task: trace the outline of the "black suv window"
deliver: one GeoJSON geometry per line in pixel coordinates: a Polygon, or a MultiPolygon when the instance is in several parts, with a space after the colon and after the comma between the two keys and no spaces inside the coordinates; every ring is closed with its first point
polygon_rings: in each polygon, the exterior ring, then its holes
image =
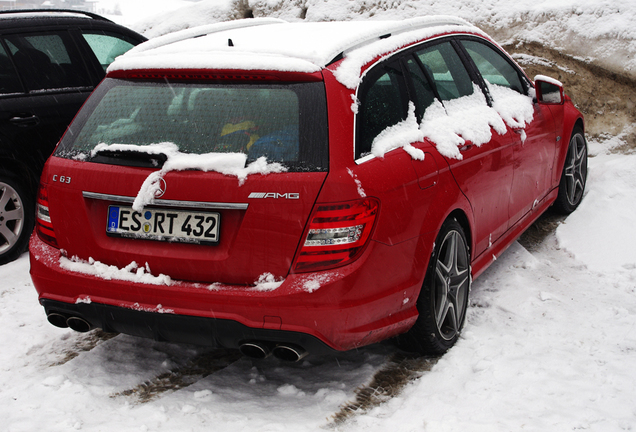
{"type": "Polygon", "coordinates": [[[22,92],[23,90],[16,72],[11,60],[4,46],[0,46],[0,93],[6,94],[22,92]]]}
{"type": "Polygon", "coordinates": [[[492,84],[508,87],[520,93],[524,94],[524,89],[518,71],[499,53],[490,47],[480,42],[469,40],[462,40],[461,42],[478,69],[484,79],[492,84]]]}
{"type": "Polygon", "coordinates": [[[41,90],[58,88],[81,87],[92,85],[82,61],[75,48],[69,34],[65,32],[59,33],[31,34],[12,35],[6,36],[4,40],[11,53],[15,65],[28,90],[41,90]]]}
{"type": "Polygon", "coordinates": [[[104,71],[106,71],[107,67],[113,62],[115,58],[123,54],[132,48],[136,44],[131,41],[123,39],[121,36],[108,34],[101,32],[84,32],[81,34],[97,58],[104,71]]]}
{"type": "Polygon", "coordinates": [[[375,68],[366,76],[360,92],[360,108],[357,123],[356,158],[362,157],[371,151],[372,142],[383,130],[398,123],[406,118],[406,112],[408,99],[402,71],[399,62],[393,62],[375,68]]]}
{"type": "Polygon", "coordinates": [[[473,83],[460,58],[450,42],[444,42],[426,48],[422,50],[417,51],[417,56],[429,73],[435,84],[437,92],[442,100],[450,100],[473,94],[474,90],[473,83]]]}

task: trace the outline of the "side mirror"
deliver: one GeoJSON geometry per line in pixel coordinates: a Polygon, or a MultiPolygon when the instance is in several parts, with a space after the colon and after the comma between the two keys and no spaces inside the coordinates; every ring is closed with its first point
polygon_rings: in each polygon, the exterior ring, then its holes
{"type": "Polygon", "coordinates": [[[557,80],[543,75],[538,75],[534,77],[535,84],[536,96],[539,103],[544,104],[563,104],[565,99],[563,84],[557,80]]]}

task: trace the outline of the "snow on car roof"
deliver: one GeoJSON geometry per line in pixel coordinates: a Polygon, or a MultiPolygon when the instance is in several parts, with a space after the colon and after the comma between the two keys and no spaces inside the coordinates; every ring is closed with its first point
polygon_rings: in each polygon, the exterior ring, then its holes
{"type": "Polygon", "coordinates": [[[291,22],[268,18],[233,21],[193,28],[170,34],[151,40],[131,50],[111,64],[109,71],[143,69],[217,69],[270,70],[296,72],[317,72],[341,55],[351,64],[340,73],[339,80],[349,87],[355,87],[362,66],[377,56],[392,51],[412,42],[448,32],[463,32],[484,35],[480,30],[460,18],[445,16],[430,16],[389,21],[291,22]]]}

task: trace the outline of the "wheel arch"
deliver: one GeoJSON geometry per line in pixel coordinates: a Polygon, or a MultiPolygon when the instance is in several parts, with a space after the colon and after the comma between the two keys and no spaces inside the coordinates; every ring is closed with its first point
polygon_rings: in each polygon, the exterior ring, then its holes
{"type": "Polygon", "coordinates": [[[34,172],[29,166],[15,159],[4,156],[0,156],[0,175],[4,175],[13,178],[25,187],[32,196],[35,196],[39,185],[39,173],[34,172]]]}
{"type": "Polygon", "coordinates": [[[472,252],[473,240],[471,226],[467,216],[462,209],[454,209],[449,215],[446,219],[455,218],[460,225],[464,231],[466,238],[471,246],[469,252],[472,260],[472,252]]]}
{"type": "Polygon", "coordinates": [[[567,150],[571,139],[575,130],[579,128],[583,131],[583,135],[585,138],[585,127],[583,118],[579,115],[572,120],[570,124],[564,124],[564,130],[562,142],[562,146],[557,151],[557,156],[555,168],[553,172],[553,183],[554,187],[558,187],[559,182],[561,178],[564,167],[567,154],[567,150]]]}

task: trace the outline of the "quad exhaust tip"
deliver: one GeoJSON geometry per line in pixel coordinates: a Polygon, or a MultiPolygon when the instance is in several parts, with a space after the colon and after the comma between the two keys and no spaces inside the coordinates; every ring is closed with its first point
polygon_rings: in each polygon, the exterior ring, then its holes
{"type": "Polygon", "coordinates": [[[69,317],[67,320],[67,324],[69,328],[78,332],[87,332],[91,330],[91,326],[89,322],[88,322],[82,318],[78,317],[69,317]]]}
{"type": "Polygon", "coordinates": [[[275,344],[259,341],[249,341],[241,344],[239,348],[240,352],[245,356],[257,359],[264,359],[272,355],[281,360],[291,362],[296,362],[302,359],[308,355],[307,351],[301,347],[291,344],[275,344]]]}
{"type": "Polygon", "coordinates": [[[90,323],[84,319],[76,316],[69,316],[54,312],[52,312],[47,315],[47,320],[53,325],[60,328],[70,328],[73,330],[80,332],[86,332],[91,331],[92,327],[90,323]]]}
{"type": "Polygon", "coordinates": [[[67,316],[57,313],[52,312],[54,313],[49,313],[47,316],[47,320],[53,325],[60,328],[68,328],[67,320],[68,318],[67,316]]]}
{"type": "Polygon", "coordinates": [[[248,357],[258,359],[264,359],[270,356],[272,352],[269,344],[263,342],[253,341],[249,341],[251,342],[246,342],[240,345],[239,349],[242,354],[248,357]]]}
{"type": "Polygon", "coordinates": [[[288,345],[282,344],[276,346],[273,350],[273,355],[277,358],[285,361],[296,362],[302,359],[308,355],[308,352],[301,347],[294,345],[290,344],[288,345]]]}

